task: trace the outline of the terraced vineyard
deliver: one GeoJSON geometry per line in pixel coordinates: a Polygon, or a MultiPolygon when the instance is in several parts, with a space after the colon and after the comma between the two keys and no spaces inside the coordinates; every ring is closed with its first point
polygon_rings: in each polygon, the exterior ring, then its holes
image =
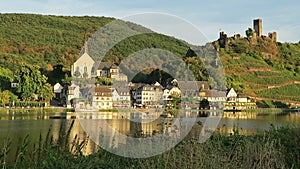
{"type": "MultiPolygon", "coordinates": [[[[251,46],[247,39],[242,39],[241,41],[245,44],[246,51],[239,53],[234,50],[230,45],[228,47],[219,49],[219,54],[225,67],[225,70],[227,78],[227,87],[233,87],[240,92],[248,95],[257,100],[269,100],[278,102],[282,102],[288,105],[300,105],[300,89],[299,58],[300,56],[298,51],[299,49],[293,46],[298,46],[298,44],[289,44],[289,45],[294,47],[288,54],[293,56],[292,61],[289,61],[289,56],[284,54],[282,44],[277,43],[274,53],[268,53],[260,51],[259,48],[260,43],[258,42],[255,47],[251,46]]],[[[267,42],[270,43],[275,44],[274,42],[267,42]]]]}

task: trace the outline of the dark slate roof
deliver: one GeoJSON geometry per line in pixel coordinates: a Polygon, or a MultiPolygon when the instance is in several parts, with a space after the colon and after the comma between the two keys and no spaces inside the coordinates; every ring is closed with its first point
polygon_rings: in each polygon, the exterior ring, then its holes
{"type": "Polygon", "coordinates": [[[146,84],[140,83],[131,83],[130,89],[131,87],[132,90],[136,90],[141,87],[145,85],[146,84]]]}
{"type": "Polygon", "coordinates": [[[117,87],[119,88],[115,88],[119,95],[123,96],[127,96],[130,95],[130,91],[129,87],[117,87]]]}
{"type": "Polygon", "coordinates": [[[207,90],[209,89],[209,85],[207,81],[178,81],[178,87],[179,87],[181,91],[188,90],[207,90]]]}

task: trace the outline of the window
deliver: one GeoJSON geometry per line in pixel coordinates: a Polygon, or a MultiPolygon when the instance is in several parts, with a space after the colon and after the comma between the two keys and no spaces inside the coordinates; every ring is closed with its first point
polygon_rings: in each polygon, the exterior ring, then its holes
{"type": "Polygon", "coordinates": [[[87,66],[84,67],[84,71],[86,74],[87,70],[87,66]]]}

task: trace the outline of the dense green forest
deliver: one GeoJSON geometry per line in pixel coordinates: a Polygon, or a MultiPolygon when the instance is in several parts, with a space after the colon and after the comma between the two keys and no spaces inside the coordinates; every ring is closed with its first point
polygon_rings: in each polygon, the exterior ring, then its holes
{"type": "MultiPolygon", "coordinates": [[[[99,29],[117,19],[106,17],[98,17],[84,16],[80,17],[39,15],[31,14],[0,14],[0,91],[1,95],[0,104],[3,105],[12,101],[23,100],[48,100],[54,94],[47,90],[57,82],[67,85],[70,81],[69,73],[71,64],[79,57],[85,42],[88,41],[99,29]],[[20,84],[17,89],[11,89],[10,82],[16,82],[20,84]]],[[[300,102],[298,80],[300,80],[300,44],[285,43],[273,42],[269,39],[259,38],[254,41],[248,38],[243,38],[237,39],[231,38],[229,44],[224,48],[220,48],[217,43],[213,43],[224,66],[227,80],[227,88],[234,87],[238,92],[247,94],[257,99],[265,100],[282,101],[286,103],[291,103],[300,102]]],[[[216,55],[209,51],[207,46],[203,47],[195,47],[181,40],[168,36],[156,33],[137,24],[120,21],[112,28],[114,32],[113,38],[120,36],[134,35],[127,38],[119,42],[107,51],[104,56],[96,56],[108,61],[120,64],[123,59],[143,49],[152,48],[162,49],[170,52],[184,61],[186,65],[193,73],[196,80],[208,80],[212,86],[216,85],[222,85],[225,83],[219,80],[222,74],[215,71],[208,71],[210,68],[215,66],[216,55]],[[214,79],[207,77],[212,74],[217,76],[214,79]],[[125,31],[117,29],[121,26],[125,27],[125,31]],[[205,62],[205,66],[201,63],[205,62]]],[[[158,81],[165,83],[163,80],[171,76],[162,70],[152,69],[148,69],[138,74],[133,80],[151,83],[158,81]]],[[[104,38],[99,40],[109,46],[108,40],[104,38]]]]}

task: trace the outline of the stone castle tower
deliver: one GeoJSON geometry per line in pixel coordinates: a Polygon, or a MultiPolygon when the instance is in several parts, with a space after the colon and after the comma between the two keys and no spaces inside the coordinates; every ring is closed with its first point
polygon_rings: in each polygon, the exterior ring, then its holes
{"type": "Polygon", "coordinates": [[[253,28],[255,31],[257,36],[260,37],[262,36],[262,19],[257,19],[253,20],[253,28]]]}

